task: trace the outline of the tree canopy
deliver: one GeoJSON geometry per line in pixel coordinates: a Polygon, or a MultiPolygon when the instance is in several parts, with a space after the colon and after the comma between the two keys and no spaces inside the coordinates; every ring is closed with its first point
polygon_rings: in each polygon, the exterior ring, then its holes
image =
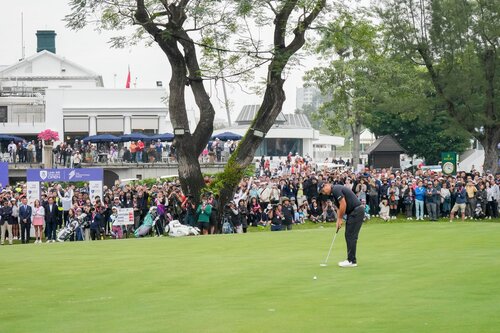
{"type": "Polygon", "coordinates": [[[496,147],[500,139],[500,112],[498,108],[500,81],[498,77],[500,69],[498,50],[500,39],[500,2],[485,0],[468,0],[464,1],[442,0],[383,0],[378,12],[388,33],[387,38],[393,49],[398,51],[412,61],[425,67],[437,95],[443,102],[447,113],[464,129],[481,142],[485,150],[484,170],[498,171],[498,155],[496,147]]]}

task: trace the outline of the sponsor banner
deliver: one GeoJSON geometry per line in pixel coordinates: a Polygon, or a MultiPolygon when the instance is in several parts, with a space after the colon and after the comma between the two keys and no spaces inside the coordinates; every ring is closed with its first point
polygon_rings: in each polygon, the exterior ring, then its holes
{"type": "Polygon", "coordinates": [[[89,184],[90,198],[93,203],[94,201],[97,196],[101,198],[101,202],[103,197],[102,194],[102,181],[89,181],[89,184]]]}
{"type": "Polygon", "coordinates": [[[358,164],[357,167],[357,173],[359,174],[364,172],[365,170],[365,165],[363,164],[358,164]]]}
{"type": "Polygon", "coordinates": [[[455,152],[442,152],[441,155],[441,167],[444,174],[449,175],[455,175],[457,171],[457,153],[455,152]]]}
{"type": "Polygon", "coordinates": [[[29,205],[34,205],[34,202],[37,198],[39,201],[40,197],[40,182],[36,181],[28,181],[27,184],[27,200],[29,205]]]}
{"type": "Polygon", "coordinates": [[[9,184],[8,173],[8,163],[6,162],[0,162],[0,190],[4,188],[9,184]]]}
{"type": "Polygon", "coordinates": [[[118,208],[117,224],[120,225],[133,225],[134,223],[134,213],[133,208],[118,208]]]}
{"type": "Polygon", "coordinates": [[[62,168],[64,169],[27,169],[27,181],[50,182],[66,182],[89,181],[102,181],[103,177],[103,168],[71,169],[62,168]]]}

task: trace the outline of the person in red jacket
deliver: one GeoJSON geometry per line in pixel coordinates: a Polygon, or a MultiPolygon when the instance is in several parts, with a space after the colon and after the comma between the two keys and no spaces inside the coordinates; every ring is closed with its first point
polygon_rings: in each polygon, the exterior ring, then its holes
{"type": "Polygon", "coordinates": [[[138,140],[137,144],[136,145],[136,159],[137,163],[142,162],[142,156],[145,145],[144,144],[141,140],[138,140]]]}

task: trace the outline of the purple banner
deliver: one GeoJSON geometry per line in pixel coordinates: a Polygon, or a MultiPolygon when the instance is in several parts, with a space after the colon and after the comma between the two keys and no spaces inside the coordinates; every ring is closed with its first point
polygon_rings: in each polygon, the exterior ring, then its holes
{"type": "Polygon", "coordinates": [[[6,162],[0,162],[0,189],[2,189],[9,184],[8,173],[8,163],[6,162]]]}
{"type": "Polygon", "coordinates": [[[103,168],[86,168],[84,169],[27,169],[27,181],[52,182],[66,182],[89,181],[103,181],[103,168]]]}

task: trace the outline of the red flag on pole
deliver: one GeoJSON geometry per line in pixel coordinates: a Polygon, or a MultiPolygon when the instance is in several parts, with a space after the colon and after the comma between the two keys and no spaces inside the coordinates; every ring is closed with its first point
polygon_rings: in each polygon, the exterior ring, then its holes
{"type": "Polygon", "coordinates": [[[126,83],[126,88],[130,88],[131,77],[130,72],[130,65],[128,68],[128,73],[126,83]]]}

